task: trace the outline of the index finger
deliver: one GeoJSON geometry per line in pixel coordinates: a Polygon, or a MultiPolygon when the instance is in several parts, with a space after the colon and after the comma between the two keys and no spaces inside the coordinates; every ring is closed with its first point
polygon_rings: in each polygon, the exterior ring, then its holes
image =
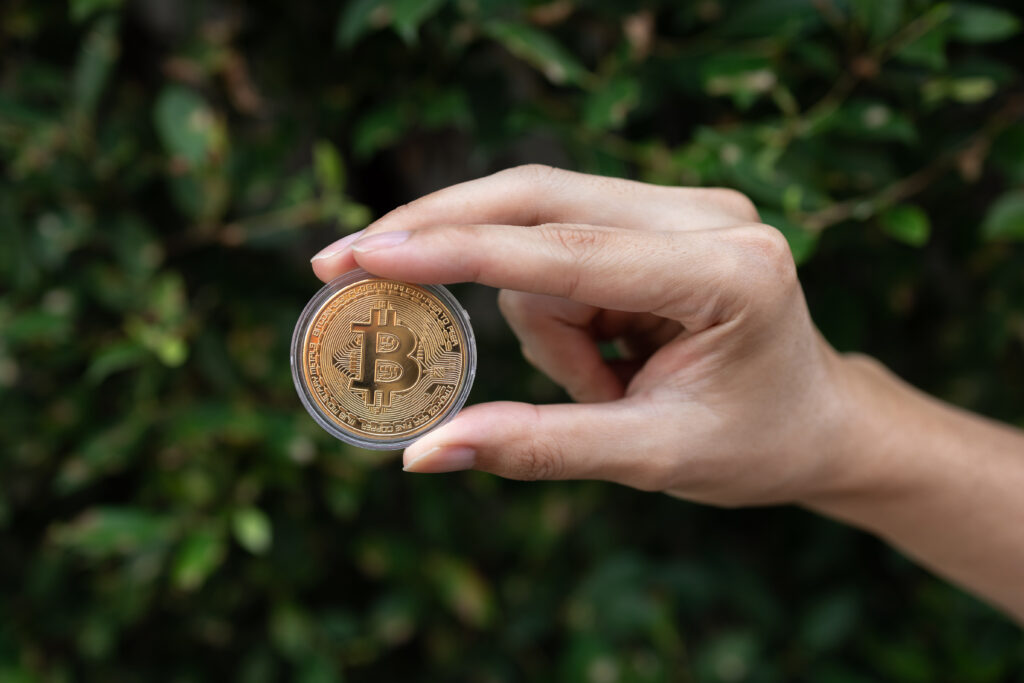
{"type": "MultiPolygon", "coordinates": [[[[739,270],[740,240],[731,240],[714,231],[637,233],[633,231],[597,226],[550,224],[541,226],[473,225],[438,226],[412,231],[391,231],[363,238],[352,246],[359,265],[378,276],[429,284],[443,284],[472,281],[494,287],[560,297],[611,310],[652,313],[680,321],[695,331],[716,322],[748,287],[761,269],[739,270]]],[[[783,237],[773,238],[766,230],[756,229],[743,239],[777,251],[787,249],[783,237]]]]}
{"type": "Polygon", "coordinates": [[[719,188],[694,188],[661,186],[625,179],[584,174],[537,164],[530,164],[509,169],[481,178],[454,185],[429,194],[390,212],[370,225],[368,233],[392,229],[411,230],[432,225],[470,223],[521,225],[527,226],[548,223],[578,223],[636,229],[665,230],[688,224],[701,228],[725,227],[740,221],[757,221],[757,216],[752,204],[738,192],[719,188]]]}
{"type": "MultiPolygon", "coordinates": [[[[425,196],[390,212],[368,226],[363,234],[395,230],[415,230],[434,225],[471,224],[537,225],[547,223],[574,223],[646,230],[708,229],[758,221],[757,211],[748,199],[734,190],[718,188],[693,188],[660,186],[630,180],[577,173],[541,165],[533,164],[508,169],[485,177],[451,186],[425,196]]],[[[315,273],[325,281],[356,266],[350,250],[353,235],[330,244],[313,258],[315,273]]]]}

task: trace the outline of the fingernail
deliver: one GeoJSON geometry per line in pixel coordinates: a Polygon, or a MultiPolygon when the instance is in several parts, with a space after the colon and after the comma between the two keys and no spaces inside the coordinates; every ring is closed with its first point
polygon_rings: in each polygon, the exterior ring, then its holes
{"type": "Polygon", "coordinates": [[[381,233],[369,235],[359,240],[352,245],[352,249],[357,252],[363,253],[393,247],[402,243],[408,239],[411,233],[407,231],[390,231],[381,233]]]}
{"type": "Polygon", "coordinates": [[[455,446],[438,446],[415,458],[403,467],[403,471],[418,473],[439,473],[452,472],[472,469],[475,462],[475,450],[469,447],[455,446]]]}
{"type": "Polygon", "coordinates": [[[329,258],[341,253],[351,245],[355,241],[363,235],[364,230],[360,230],[349,235],[333,243],[322,250],[312,257],[311,261],[329,258]]]}

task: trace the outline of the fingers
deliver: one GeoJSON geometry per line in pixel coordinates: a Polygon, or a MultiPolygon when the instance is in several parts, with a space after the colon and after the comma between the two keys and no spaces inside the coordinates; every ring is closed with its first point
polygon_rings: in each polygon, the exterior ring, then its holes
{"type": "Polygon", "coordinates": [[[685,328],[677,321],[646,313],[631,313],[609,310],[603,310],[595,317],[590,326],[593,335],[596,339],[604,341],[613,340],[618,351],[631,360],[643,360],[685,332],[685,328]]]}
{"type": "Polygon", "coordinates": [[[565,298],[591,305],[623,311],[645,311],[682,321],[688,325],[713,324],[744,284],[744,277],[737,278],[738,257],[728,242],[711,233],[645,233],[590,226],[556,224],[533,227],[468,225],[433,227],[411,232],[396,231],[366,237],[352,245],[357,263],[379,276],[424,283],[477,282],[491,286],[565,298]]]}
{"type": "Polygon", "coordinates": [[[606,364],[588,327],[599,309],[563,299],[502,289],[499,295],[499,307],[523,346],[523,353],[531,363],[563,388],[577,402],[611,401],[623,397],[623,384],[612,368],[606,364]]]}
{"type": "Polygon", "coordinates": [[[597,402],[614,400],[623,397],[625,390],[647,358],[684,332],[683,326],[678,322],[647,313],[631,313],[602,309],[559,298],[501,289],[497,300],[502,313],[522,345],[523,354],[529,362],[565,389],[576,402],[597,402]],[[613,340],[625,358],[605,359],[597,342],[613,340]]]}
{"type": "Polygon", "coordinates": [[[671,440],[665,431],[658,428],[658,418],[645,403],[616,401],[604,404],[535,406],[530,404],[505,402],[482,404],[466,409],[448,424],[425,436],[405,451],[403,462],[408,472],[432,473],[474,469],[520,480],[555,479],[606,479],[649,490],[658,490],[672,484],[664,476],[670,459],[663,457],[663,444],[671,440]]]}
{"type": "Polygon", "coordinates": [[[482,178],[455,185],[427,195],[389,213],[370,226],[370,232],[395,229],[410,230],[437,224],[492,223],[523,225],[560,222],[600,224],[627,228],[668,229],[687,222],[698,223],[704,228],[718,227],[757,220],[757,213],[750,201],[736,191],[719,188],[682,188],[654,185],[630,180],[584,174],[536,164],[508,169],[482,178]],[[665,210],[669,205],[674,210],[670,216],[665,210]]]}
{"type": "MultiPolygon", "coordinates": [[[[581,174],[540,165],[525,165],[446,188],[391,211],[368,227],[367,234],[393,230],[413,230],[440,224],[489,224],[534,225],[559,222],[608,225],[622,228],[651,230],[708,229],[758,221],[757,211],[746,196],[733,190],[718,188],[683,188],[660,186],[622,179],[581,174]]],[[[314,257],[313,268],[318,277],[326,281],[354,267],[355,263],[344,239],[330,245],[314,257]]]]}
{"type": "Polygon", "coordinates": [[[344,237],[327,246],[312,258],[311,265],[315,275],[324,282],[328,282],[334,278],[357,267],[351,247],[354,242],[365,235],[365,230],[360,230],[344,237]]]}

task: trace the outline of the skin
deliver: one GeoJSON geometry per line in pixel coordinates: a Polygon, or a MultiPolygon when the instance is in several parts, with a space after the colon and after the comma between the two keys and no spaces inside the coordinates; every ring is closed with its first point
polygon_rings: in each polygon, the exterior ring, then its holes
{"type": "Polygon", "coordinates": [[[396,209],[357,234],[328,246],[312,260],[314,271],[324,282],[358,266],[379,276],[422,283],[477,282],[500,288],[499,306],[521,342],[525,357],[568,391],[576,404],[539,406],[504,401],[473,406],[404,451],[405,470],[425,473],[475,469],[517,479],[595,478],[720,506],[794,503],[875,533],[931,569],[1024,620],[1024,432],[948,406],[912,389],[868,357],[838,354],[822,337],[811,320],[785,238],[774,228],[761,224],[753,203],[736,191],[710,188],[673,188],[586,175],[540,166],[523,166],[441,190],[396,209]],[[613,339],[628,357],[615,363],[602,360],[598,343],[613,339]]]}

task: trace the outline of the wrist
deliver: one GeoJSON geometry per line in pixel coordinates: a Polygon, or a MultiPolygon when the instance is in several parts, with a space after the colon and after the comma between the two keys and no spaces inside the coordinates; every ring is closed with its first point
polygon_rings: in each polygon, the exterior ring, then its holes
{"type": "Polygon", "coordinates": [[[828,454],[832,473],[825,485],[802,501],[806,507],[876,534],[934,571],[986,598],[1024,621],[1024,590],[1019,579],[1024,562],[1024,532],[1012,520],[1021,517],[1020,491],[1024,489],[1024,432],[947,405],[908,386],[875,361],[855,356],[841,357],[841,383],[849,417],[835,449],[828,454]]]}
{"type": "Polygon", "coordinates": [[[952,497],[962,496],[964,485],[994,471],[1018,477],[1024,465],[1024,432],[949,405],[910,386],[873,358],[858,354],[836,355],[838,385],[845,417],[825,455],[828,473],[813,493],[799,501],[806,507],[883,534],[891,512],[931,504],[943,504],[952,497]]]}
{"type": "Polygon", "coordinates": [[[875,359],[861,354],[834,354],[832,358],[832,373],[840,414],[822,447],[821,457],[827,462],[819,485],[799,502],[813,509],[829,512],[852,508],[865,501],[874,503],[908,495],[923,484],[920,453],[929,451],[928,441],[934,437],[937,402],[906,384],[875,359]]]}

